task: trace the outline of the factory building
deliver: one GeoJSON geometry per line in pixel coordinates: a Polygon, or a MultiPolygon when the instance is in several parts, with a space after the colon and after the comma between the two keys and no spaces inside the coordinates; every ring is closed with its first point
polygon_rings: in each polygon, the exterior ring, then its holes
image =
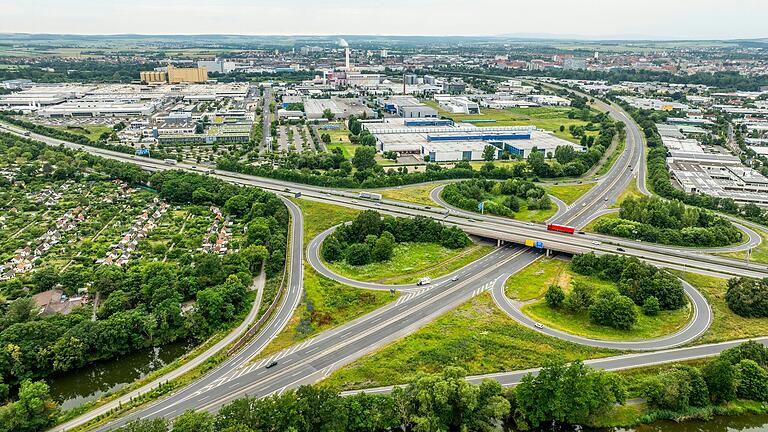
{"type": "Polygon", "coordinates": [[[141,81],[149,84],[154,83],[166,83],[166,73],[162,71],[140,71],[140,77],[141,81]]]}
{"type": "Polygon", "coordinates": [[[208,81],[208,72],[205,67],[191,68],[178,68],[168,64],[167,70],[168,82],[172,84],[183,83],[202,83],[208,81]]]}
{"type": "Polygon", "coordinates": [[[418,76],[415,74],[405,74],[403,78],[406,85],[414,85],[418,84],[418,76]]]}
{"type": "Polygon", "coordinates": [[[48,107],[39,109],[36,113],[43,117],[57,118],[58,117],[127,117],[148,116],[155,112],[156,108],[156,104],[151,102],[139,103],[103,102],[71,101],[48,107]]]}
{"type": "Polygon", "coordinates": [[[410,96],[389,96],[387,97],[379,98],[377,101],[380,106],[386,111],[404,118],[438,118],[437,110],[422,103],[417,98],[410,96]]]}
{"type": "Polygon", "coordinates": [[[505,152],[512,156],[526,159],[534,151],[553,153],[558,146],[570,146],[579,151],[584,151],[582,147],[530,126],[479,127],[468,124],[455,124],[449,120],[388,119],[384,122],[363,125],[376,137],[378,146],[381,151],[391,151],[401,154],[410,154],[428,157],[430,161],[442,162],[461,160],[482,160],[485,148],[490,145],[496,148],[495,158],[500,158],[505,152]]]}

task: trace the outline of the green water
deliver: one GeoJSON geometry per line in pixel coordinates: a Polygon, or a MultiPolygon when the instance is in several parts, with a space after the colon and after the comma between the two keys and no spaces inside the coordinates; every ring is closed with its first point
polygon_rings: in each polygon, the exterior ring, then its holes
{"type": "Polygon", "coordinates": [[[84,403],[98,398],[106,393],[113,392],[135,381],[144,377],[149,373],[164,366],[185,354],[195,346],[187,341],[181,341],[158,347],[152,347],[134,352],[109,360],[100,361],[74,371],[47,378],[53,399],[59,402],[64,410],[76,407],[84,403]]]}
{"type": "Polygon", "coordinates": [[[747,415],[743,416],[723,417],[716,417],[709,421],[695,421],[679,423],[671,422],[660,422],[645,426],[642,426],[631,430],[638,432],[737,432],[749,432],[768,431],[768,415],[747,415]]]}

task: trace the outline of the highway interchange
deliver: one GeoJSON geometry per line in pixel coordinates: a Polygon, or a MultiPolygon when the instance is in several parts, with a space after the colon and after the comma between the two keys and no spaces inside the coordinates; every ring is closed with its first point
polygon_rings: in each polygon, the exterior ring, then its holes
{"type": "MultiPolygon", "coordinates": [[[[498,306],[521,324],[554,337],[594,346],[642,352],[586,362],[596,367],[615,369],[713,355],[732,343],[693,347],[674,348],[688,343],[706,331],[712,319],[712,312],[704,297],[688,284],[685,288],[694,308],[694,317],[686,327],[673,335],[653,340],[626,342],[611,342],[586,339],[547,328],[538,329],[503,292],[505,280],[542,256],[541,251],[518,246],[526,239],[542,240],[548,249],[572,253],[616,253],[616,247],[624,248],[623,254],[635,256],[659,266],[727,277],[737,275],[768,277],[768,269],[764,266],[708,255],[700,251],[666,247],[585,234],[569,235],[547,231],[544,226],[465,212],[449,207],[439,199],[439,188],[432,196],[442,208],[431,208],[390,200],[375,202],[356,199],[355,193],[315,187],[227,172],[216,172],[215,176],[234,183],[264,188],[285,196],[301,192],[302,198],[362,209],[374,209],[386,214],[405,216],[425,215],[458,226],[470,234],[507,242],[490,254],[450,275],[439,278],[426,287],[396,286],[400,297],[382,308],[265,358],[257,359],[259,354],[286,325],[302,297],[304,254],[303,219],[299,208],[289,200],[283,199],[291,214],[292,223],[288,279],[282,300],[273,317],[250,342],[208,374],[165,398],[146,405],[94,430],[109,430],[140,418],[174,417],[189,409],[215,410],[241,396],[263,396],[319,381],[335,370],[412,332],[477,295],[489,291],[498,306]],[[277,366],[267,369],[263,366],[277,360],[277,366]]],[[[645,194],[644,144],[639,130],[621,109],[613,105],[602,105],[611,115],[627,124],[627,145],[611,170],[594,187],[571,206],[561,205],[551,221],[581,227],[598,215],[604,214],[631,181],[637,181],[639,190],[645,194]]],[[[31,138],[53,145],[81,149],[103,157],[130,162],[150,170],[175,169],[202,170],[185,164],[169,166],[158,161],[70,143],[31,133],[31,138]]],[[[390,290],[391,286],[360,282],[342,278],[326,268],[318,256],[319,247],[328,230],[307,244],[307,262],[323,275],[354,287],[390,290]]],[[[125,401],[120,398],[54,429],[61,432],[81,425],[125,401]]],[[[512,385],[530,370],[508,372],[484,376],[512,385]]],[[[751,240],[730,250],[743,250],[754,246],[760,241],[746,230],[751,240]]],[[[22,130],[0,124],[4,132],[23,134],[22,130]]],[[[388,391],[384,388],[370,391],[388,391]]]]}

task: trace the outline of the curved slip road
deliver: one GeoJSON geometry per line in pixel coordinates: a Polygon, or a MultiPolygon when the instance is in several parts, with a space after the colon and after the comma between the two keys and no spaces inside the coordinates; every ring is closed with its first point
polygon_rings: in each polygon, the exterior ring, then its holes
{"type": "Polygon", "coordinates": [[[322,260],[320,256],[320,251],[322,243],[329,235],[335,231],[336,227],[332,227],[321,233],[309,242],[307,249],[307,260],[314,269],[323,276],[349,286],[364,289],[389,291],[393,289],[405,292],[410,292],[436,288],[456,277],[460,279],[465,278],[482,269],[488,262],[496,259],[498,255],[503,255],[503,249],[498,249],[479,259],[451,273],[433,279],[431,284],[424,286],[418,286],[414,284],[385,284],[374,282],[369,282],[361,281],[345,277],[336,273],[327,266],[322,260]]]}
{"type": "Polygon", "coordinates": [[[593,339],[575,335],[549,327],[535,328],[536,321],[523,313],[515,302],[508,298],[505,293],[506,280],[499,280],[493,285],[492,296],[495,303],[514,320],[523,325],[546,335],[583,345],[604,348],[622,350],[653,351],[668,349],[691,342],[703,334],[709,327],[713,318],[712,310],[703,294],[686,282],[682,281],[685,292],[691,303],[693,315],[690,321],[681,329],[674,334],[658,338],[633,341],[617,341],[593,339]]]}
{"type": "MultiPolygon", "coordinates": [[[[768,337],[758,337],[760,338],[735,340],[725,342],[651,352],[634,353],[630,354],[586,360],[583,363],[597,369],[612,371],[692,360],[715,356],[727,349],[732,348],[750,340],[756,341],[768,347],[768,337]]],[[[489,379],[495,380],[504,386],[514,386],[520,383],[525,376],[529,374],[537,375],[541,368],[532,368],[523,370],[469,376],[464,379],[474,384],[479,384],[482,380],[489,379]]],[[[353,395],[361,392],[371,394],[386,394],[391,392],[396,386],[381,387],[341,392],[344,395],[353,395]]]]}

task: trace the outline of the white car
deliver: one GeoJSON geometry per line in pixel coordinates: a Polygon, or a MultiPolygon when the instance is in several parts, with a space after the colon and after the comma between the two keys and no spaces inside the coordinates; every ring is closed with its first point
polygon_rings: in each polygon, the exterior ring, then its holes
{"type": "Polygon", "coordinates": [[[453,281],[457,281],[459,280],[459,276],[457,275],[455,275],[449,280],[453,281]]]}
{"type": "Polygon", "coordinates": [[[535,322],[534,327],[538,329],[542,329],[545,327],[540,323],[536,323],[535,322]]]}
{"type": "Polygon", "coordinates": [[[601,242],[594,240],[596,241],[592,241],[592,244],[595,245],[600,245],[601,243],[601,242]]]}

